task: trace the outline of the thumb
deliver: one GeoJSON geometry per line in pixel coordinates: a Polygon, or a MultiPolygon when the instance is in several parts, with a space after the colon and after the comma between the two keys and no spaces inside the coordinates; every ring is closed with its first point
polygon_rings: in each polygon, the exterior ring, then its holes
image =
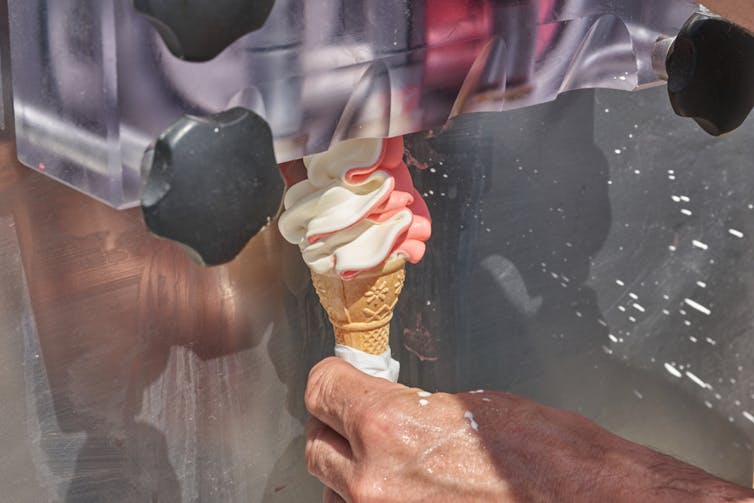
{"type": "Polygon", "coordinates": [[[372,401],[374,393],[386,392],[402,388],[402,385],[392,383],[384,379],[370,376],[365,374],[346,362],[337,358],[330,357],[315,365],[310,372],[304,398],[306,406],[311,414],[349,440],[349,434],[359,427],[357,422],[365,406],[372,401]]]}

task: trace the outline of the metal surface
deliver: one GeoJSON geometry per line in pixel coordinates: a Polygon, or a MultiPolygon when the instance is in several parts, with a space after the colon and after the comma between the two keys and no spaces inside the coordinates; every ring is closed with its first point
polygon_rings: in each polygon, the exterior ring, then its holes
{"type": "Polygon", "coordinates": [[[569,90],[595,87],[631,90],[659,83],[652,66],[652,49],[659,36],[674,36],[697,6],[689,0],[431,0],[351,0],[347,2],[278,0],[264,28],[241,38],[209,63],[188,63],[172,56],[152,27],[123,0],[8,0],[18,149],[22,162],[117,208],[136,206],[140,184],[139,165],[146,147],[183,114],[207,115],[242,105],[266,119],[272,127],[276,157],[280,163],[325,150],[334,142],[354,136],[391,136],[442,127],[449,117],[465,112],[510,110],[548,101],[569,90]]]}
{"type": "MultiPolygon", "coordinates": [[[[280,245],[274,232],[261,237],[230,268],[206,269],[194,264],[174,245],[148,236],[137,211],[118,213],[36,174],[25,178],[13,191],[12,219],[24,262],[36,329],[18,334],[16,315],[30,315],[32,310],[3,312],[3,332],[12,345],[2,357],[7,369],[23,375],[24,389],[17,380],[2,383],[2,395],[12,415],[3,414],[2,443],[31,454],[36,470],[28,471],[24,489],[39,488],[46,496],[33,501],[258,501],[284,489],[292,501],[303,501],[312,491],[301,462],[303,410],[300,390],[310,363],[321,354],[326,340],[323,330],[291,331],[283,299],[289,297],[279,277],[280,245]]],[[[15,473],[16,460],[3,457],[0,486],[19,482],[5,478],[15,473]]],[[[14,282],[2,282],[3,296],[13,299],[24,291],[14,282]]],[[[18,276],[18,262],[4,253],[2,269],[18,276]]],[[[304,315],[289,314],[297,323],[304,315]]],[[[314,300],[306,305],[314,312],[314,300]]]]}
{"type": "MultiPolygon", "coordinates": [[[[406,288],[393,323],[393,347],[402,362],[402,381],[429,389],[457,390],[482,387],[508,390],[586,414],[617,433],[685,459],[729,479],[751,485],[754,400],[754,254],[753,121],[731,136],[714,140],[670,112],[663,88],[634,94],[590,91],[565,95],[553,103],[509,113],[462,116],[435,137],[413,136],[406,141],[415,165],[427,165],[414,176],[426,196],[436,224],[426,261],[409,269],[406,288]]],[[[148,235],[136,211],[118,212],[9,161],[10,144],[4,143],[0,175],[0,441],[7,454],[0,459],[0,484],[7,502],[48,501],[80,502],[319,501],[319,485],[304,473],[302,391],[309,366],[331,350],[333,341],[297,249],[285,244],[273,227],[255,239],[235,262],[220,268],[202,269],[173,246],[148,235]]]]}

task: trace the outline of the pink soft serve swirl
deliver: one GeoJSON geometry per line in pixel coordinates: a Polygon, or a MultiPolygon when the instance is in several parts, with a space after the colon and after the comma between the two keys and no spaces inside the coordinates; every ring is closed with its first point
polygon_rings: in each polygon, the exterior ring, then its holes
{"type": "MultiPolygon", "coordinates": [[[[426,251],[426,242],[431,235],[431,219],[427,205],[414,186],[407,166],[403,160],[404,142],[402,136],[383,140],[381,152],[376,162],[368,166],[352,168],[345,174],[345,179],[348,183],[355,184],[361,183],[378,170],[387,174],[392,188],[363,217],[352,225],[356,225],[363,220],[373,221],[377,223],[386,221],[407,208],[412,214],[412,220],[409,226],[397,236],[388,254],[383,258],[382,262],[395,255],[402,257],[409,262],[415,264],[422,259],[426,251]]],[[[313,243],[343,230],[343,229],[330,233],[310,236],[308,240],[313,243]]],[[[340,274],[343,279],[349,279],[358,275],[361,271],[345,271],[340,274]]]]}

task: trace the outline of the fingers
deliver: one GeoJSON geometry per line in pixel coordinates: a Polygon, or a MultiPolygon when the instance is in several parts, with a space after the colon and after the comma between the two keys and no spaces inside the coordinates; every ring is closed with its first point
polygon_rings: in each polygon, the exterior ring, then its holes
{"type": "Polygon", "coordinates": [[[305,457],[308,471],[320,480],[324,485],[344,494],[348,480],[352,478],[354,467],[351,450],[346,440],[336,432],[316,418],[311,418],[306,427],[306,436],[305,457]]]}
{"type": "Polygon", "coordinates": [[[349,437],[360,427],[359,419],[363,417],[363,410],[375,393],[403,388],[401,385],[391,383],[386,380],[369,376],[360,371],[348,363],[337,358],[327,358],[311,369],[305,395],[306,406],[313,416],[318,418],[348,440],[353,440],[349,437]]]}
{"type": "Polygon", "coordinates": [[[330,488],[326,487],[323,493],[323,503],[346,503],[346,501],[337,493],[330,488]]]}

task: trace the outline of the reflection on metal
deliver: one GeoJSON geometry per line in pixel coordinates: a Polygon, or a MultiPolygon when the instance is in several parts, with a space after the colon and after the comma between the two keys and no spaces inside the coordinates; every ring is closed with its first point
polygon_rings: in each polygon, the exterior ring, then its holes
{"type": "MultiPolygon", "coordinates": [[[[24,277],[21,255],[16,236],[14,219],[10,216],[4,216],[0,208],[0,335],[0,399],[4,405],[2,409],[0,433],[0,442],[7,447],[5,456],[0,460],[0,482],[3,488],[4,497],[10,501],[46,501],[51,494],[48,487],[40,479],[49,480],[49,459],[43,456],[40,447],[40,440],[43,436],[39,418],[51,418],[54,425],[54,416],[49,408],[38,415],[36,405],[50,396],[43,379],[35,380],[31,367],[39,367],[40,356],[34,345],[36,334],[33,315],[24,277]],[[39,382],[40,386],[35,388],[34,382],[39,382]]],[[[77,453],[75,442],[71,442],[70,457],[77,453]]],[[[64,473],[61,478],[69,481],[72,473],[64,473]]],[[[2,196],[4,187],[0,184],[0,196],[2,196]]]]}
{"type": "MultiPolygon", "coordinates": [[[[6,439],[5,443],[33,453],[32,484],[46,491],[44,498],[71,502],[95,498],[106,501],[260,501],[284,490],[289,501],[302,501],[318,490],[301,462],[304,413],[302,395],[306,370],[330,348],[313,292],[289,293],[279,272],[283,260],[301,259],[283,249],[283,240],[270,232],[255,239],[242,257],[226,268],[206,269],[196,265],[168,243],[149,237],[137,211],[117,212],[39,175],[27,176],[8,193],[15,202],[12,208],[39,336],[10,333],[27,347],[21,354],[0,354],[11,369],[24,369],[24,388],[6,390],[28,401],[12,401],[29,433],[6,439]],[[286,311],[282,299],[311,297],[305,310],[286,311]]],[[[24,277],[21,262],[3,253],[0,269],[24,277]]],[[[22,290],[4,281],[0,291],[11,298],[22,290]]],[[[4,466],[0,473],[3,486],[9,472],[4,466]]],[[[18,490],[30,495],[28,483],[18,490]]],[[[0,427],[4,433],[17,423],[0,427]]]]}
{"type": "Polygon", "coordinates": [[[499,255],[493,254],[481,261],[480,265],[490,273],[491,277],[495,279],[502,293],[510,304],[522,315],[528,318],[535,316],[541,307],[543,299],[540,295],[535,298],[531,298],[526,288],[526,285],[521,274],[513,263],[499,255]]]}

